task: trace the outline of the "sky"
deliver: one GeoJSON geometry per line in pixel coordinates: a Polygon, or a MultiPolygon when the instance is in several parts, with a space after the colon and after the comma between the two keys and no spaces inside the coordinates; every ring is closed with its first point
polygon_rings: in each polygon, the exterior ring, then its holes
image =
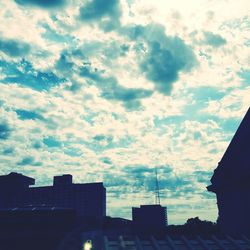
{"type": "Polygon", "coordinates": [[[246,0],[193,0],[187,1],[149,0],[6,0],[0,2],[0,174],[18,172],[36,178],[36,186],[52,185],[53,175],[72,174],[75,183],[103,181],[107,191],[107,214],[116,217],[131,218],[131,207],[143,204],[153,204],[155,200],[155,167],[158,172],[161,204],[168,207],[169,224],[182,224],[189,218],[197,216],[201,219],[215,221],[217,217],[216,196],[206,190],[212,175],[249,106],[250,86],[250,2],[246,0]]]}

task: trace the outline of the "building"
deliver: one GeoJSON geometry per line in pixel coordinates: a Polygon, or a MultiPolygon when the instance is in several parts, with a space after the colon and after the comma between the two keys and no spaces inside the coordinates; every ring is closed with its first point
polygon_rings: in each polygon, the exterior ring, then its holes
{"type": "Polygon", "coordinates": [[[198,236],[200,235],[190,237],[182,235],[178,236],[172,236],[166,235],[163,237],[155,237],[154,235],[150,235],[145,237],[127,235],[121,234],[117,237],[106,235],[100,235],[98,240],[97,236],[90,238],[87,234],[86,237],[83,233],[83,243],[87,239],[91,239],[94,249],[116,250],[125,249],[130,249],[165,250],[169,249],[182,250],[193,250],[204,249],[215,250],[222,249],[226,250],[233,249],[249,249],[250,245],[250,241],[249,238],[243,236],[232,239],[232,238],[226,235],[204,237],[198,236]],[[97,246],[99,242],[103,242],[101,246],[97,246]]]}
{"type": "Polygon", "coordinates": [[[151,231],[156,231],[156,230],[160,231],[165,229],[168,223],[167,222],[167,208],[157,204],[158,205],[141,205],[139,208],[135,207],[132,208],[132,218],[134,226],[137,232],[138,231],[146,231],[144,230],[151,231]]]}
{"type": "MultiPolygon", "coordinates": [[[[73,231],[78,220],[77,219],[75,210],[71,209],[43,206],[38,207],[36,206],[29,206],[21,208],[7,209],[0,210],[0,245],[1,250],[33,249],[40,250],[52,250],[59,249],[60,244],[64,241],[65,237],[73,231]]],[[[79,247],[74,249],[81,249],[79,247]]]]}
{"type": "Polygon", "coordinates": [[[74,209],[61,208],[57,207],[39,206],[40,207],[34,206],[27,206],[25,207],[16,208],[10,209],[6,209],[0,210],[0,234],[7,231],[22,231],[27,230],[34,231],[35,227],[40,229],[45,228],[48,230],[60,230],[66,227],[72,228],[76,221],[76,214],[74,209]]]}
{"type": "Polygon", "coordinates": [[[106,190],[102,183],[96,183],[74,184],[72,181],[72,176],[70,175],[55,176],[54,179],[53,186],[29,187],[35,184],[35,180],[31,178],[18,173],[11,173],[7,175],[0,176],[0,209],[6,209],[31,205],[36,206],[46,205],[46,206],[66,208],[71,208],[75,210],[78,216],[86,218],[91,218],[100,219],[106,215],[106,190]]]}
{"type": "Polygon", "coordinates": [[[211,181],[212,185],[207,187],[208,191],[214,192],[217,197],[217,204],[219,213],[218,216],[218,223],[223,232],[230,234],[249,234],[250,230],[250,108],[246,114],[234,136],[217,167],[214,171],[211,181]]]}
{"type": "Polygon", "coordinates": [[[30,185],[34,185],[36,181],[32,178],[25,176],[24,175],[12,172],[11,174],[5,175],[0,176],[0,209],[6,209],[15,207],[20,204],[21,205],[27,200],[28,190],[30,185]]]}

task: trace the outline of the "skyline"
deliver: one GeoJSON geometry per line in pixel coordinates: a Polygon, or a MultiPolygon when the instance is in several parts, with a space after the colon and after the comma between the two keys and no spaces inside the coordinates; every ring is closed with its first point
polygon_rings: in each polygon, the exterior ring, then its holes
{"type": "Polygon", "coordinates": [[[198,216],[202,219],[215,221],[217,217],[216,197],[206,190],[211,177],[249,106],[250,53],[250,20],[248,12],[250,5],[248,1],[185,1],[158,1],[114,0],[71,1],[57,0],[53,2],[37,0],[11,0],[0,3],[0,73],[0,174],[19,172],[37,179],[37,185],[49,185],[54,175],[66,173],[72,174],[77,182],[88,182],[103,181],[107,191],[107,215],[131,218],[131,207],[154,203],[155,177],[154,170],[157,166],[162,206],[168,206],[169,224],[183,223],[189,218],[198,216]]]}

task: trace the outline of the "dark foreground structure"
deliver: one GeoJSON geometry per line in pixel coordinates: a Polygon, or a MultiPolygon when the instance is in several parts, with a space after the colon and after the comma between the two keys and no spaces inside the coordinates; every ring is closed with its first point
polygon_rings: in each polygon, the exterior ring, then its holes
{"type": "Polygon", "coordinates": [[[104,216],[106,215],[106,190],[102,183],[73,184],[71,175],[54,176],[53,186],[30,187],[36,183],[33,178],[17,173],[11,173],[7,175],[0,176],[0,250],[39,250],[82,249],[81,233],[87,231],[100,228],[102,225],[104,216]]]}
{"type": "Polygon", "coordinates": [[[211,180],[212,185],[208,186],[207,189],[212,192],[216,193],[217,199],[217,203],[219,212],[218,221],[217,220],[219,226],[224,233],[235,235],[250,234],[250,108],[246,114],[228,147],[217,167],[215,170],[211,180]]]}
{"type": "MultiPolygon", "coordinates": [[[[59,249],[68,235],[72,235],[77,225],[76,215],[75,210],[56,207],[43,206],[39,207],[29,206],[29,207],[1,210],[0,211],[0,249],[3,250],[46,250],[54,250],[59,249]]],[[[76,237],[72,237],[72,243],[77,247],[74,249],[80,249],[80,236],[76,237]]]]}
{"type": "Polygon", "coordinates": [[[149,229],[138,231],[133,231],[133,221],[124,221],[118,218],[114,219],[116,223],[111,223],[114,218],[110,218],[107,222],[109,226],[100,231],[84,232],[82,234],[82,246],[85,243],[91,242],[93,249],[108,250],[119,250],[123,249],[130,250],[228,250],[246,250],[250,249],[250,240],[248,236],[231,236],[221,233],[216,224],[216,223],[201,220],[197,217],[188,219],[184,225],[172,225],[165,227],[165,232],[157,230],[149,233],[149,229]],[[113,230],[109,229],[113,228],[113,230]]]}
{"type": "Polygon", "coordinates": [[[141,250],[209,250],[231,250],[250,249],[250,241],[247,237],[243,237],[236,239],[227,236],[219,238],[219,237],[212,236],[208,238],[203,238],[199,236],[186,238],[185,236],[173,237],[167,235],[164,237],[158,238],[153,236],[145,238],[138,237],[125,236],[121,236],[117,238],[115,238],[104,236],[103,239],[103,248],[97,248],[95,249],[114,250],[126,249],[141,250]]]}
{"type": "Polygon", "coordinates": [[[72,181],[72,176],[70,175],[54,176],[53,186],[30,187],[35,184],[35,179],[25,176],[21,174],[13,172],[9,174],[0,176],[0,209],[12,209],[18,207],[31,206],[29,205],[40,206],[44,205],[52,207],[57,207],[74,209],[78,217],[85,218],[91,218],[100,221],[106,214],[106,190],[102,183],[94,183],[74,184],[72,181]]]}
{"type": "Polygon", "coordinates": [[[135,232],[144,232],[153,233],[151,232],[157,233],[165,230],[165,229],[167,225],[167,208],[157,204],[153,205],[142,205],[139,207],[133,207],[132,210],[132,215],[133,225],[135,232]]]}

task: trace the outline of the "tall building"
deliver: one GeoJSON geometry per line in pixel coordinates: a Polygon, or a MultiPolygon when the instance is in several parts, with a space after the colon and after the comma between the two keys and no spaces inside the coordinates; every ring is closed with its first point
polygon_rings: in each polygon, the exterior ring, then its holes
{"type": "Polygon", "coordinates": [[[35,180],[31,178],[18,173],[11,173],[7,175],[0,176],[0,209],[5,209],[30,205],[37,206],[45,205],[47,206],[67,208],[73,208],[76,212],[78,216],[84,217],[101,219],[102,217],[106,215],[106,190],[102,183],[96,183],[74,184],[72,181],[72,176],[70,175],[54,176],[53,186],[33,187],[29,187],[35,184],[35,180]]]}
{"type": "Polygon", "coordinates": [[[157,204],[158,205],[141,205],[139,208],[135,207],[132,208],[132,217],[133,223],[136,229],[140,231],[146,229],[150,229],[150,231],[158,231],[164,229],[167,225],[168,224],[167,219],[167,208],[157,204]]]}
{"type": "Polygon", "coordinates": [[[218,216],[218,223],[220,227],[225,233],[234,234],[248,234],[250,231],[250,108],[246,114],[234,136],[217,167],[214,171],[211,181],[212,185],[207,187],[208,191],[214,192],[217,197],[217,204],[219,213],[218,216]]]}

